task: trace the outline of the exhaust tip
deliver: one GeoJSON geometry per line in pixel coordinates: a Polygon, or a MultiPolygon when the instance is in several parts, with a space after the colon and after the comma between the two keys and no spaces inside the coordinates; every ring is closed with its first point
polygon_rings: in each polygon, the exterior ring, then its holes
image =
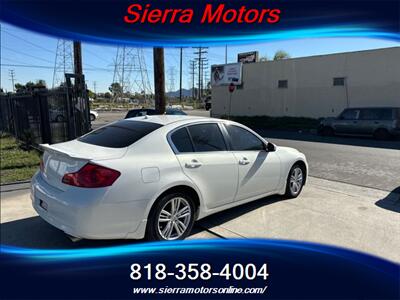
{"type": "Polygon", "coordinates": [[[69,239],[74,243],[78,242],[82,240],[82,238],[77,237],[67,234],[66,234],[69,239]]]}

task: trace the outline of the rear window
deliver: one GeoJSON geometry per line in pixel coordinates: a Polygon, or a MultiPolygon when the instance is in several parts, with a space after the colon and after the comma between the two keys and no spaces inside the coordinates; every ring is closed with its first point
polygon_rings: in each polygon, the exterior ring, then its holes
{"type": "Polygon", "coordinates": [[[78,139],[78,141],[94,145],[105,147],[117,148],[121,148],[129,146],[148,134],[161,127],[163,125],[155,123],[139,121],[134,121],[122,120],[94,131],[78,139]]]}

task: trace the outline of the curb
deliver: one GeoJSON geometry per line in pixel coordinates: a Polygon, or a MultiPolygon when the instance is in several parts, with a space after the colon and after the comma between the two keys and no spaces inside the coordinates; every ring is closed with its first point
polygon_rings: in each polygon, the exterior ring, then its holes
{"type": "Polygon", "coordinates": [[[11,185],[24,184],[29,183],[32,181],[30,180],[25,180],[23,181],[18,181],[7,183],[1,184],[0,187],[5,187],[11,185]]]}

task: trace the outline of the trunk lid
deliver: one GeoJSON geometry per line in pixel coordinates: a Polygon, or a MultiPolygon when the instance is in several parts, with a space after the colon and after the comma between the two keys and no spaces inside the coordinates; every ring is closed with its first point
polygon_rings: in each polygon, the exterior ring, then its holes
{"type": "Polygon", "coordinates": [[[45,181],[50,185],[61,190],[67,190],[70,186],[62,183],[63,174],[75,172],[82,168],[87,163],[94,160],[99,161],[111,159],[117,159],[123,157],[128,149],[126,148],[111,148],[98,146],[77,141],[76,139],[72,141],[51,145],[45,144],[40,145],[44,151],[43,158],[43,163],[44,169],[41,173],[45,181]]]}

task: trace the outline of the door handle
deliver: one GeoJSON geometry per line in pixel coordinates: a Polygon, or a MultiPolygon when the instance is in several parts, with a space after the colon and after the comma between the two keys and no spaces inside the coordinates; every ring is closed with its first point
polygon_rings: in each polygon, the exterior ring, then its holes
{"type": "Polygon", "coordinates": [[[185,167],[188,168],[192,169],[197,168],[203,165],[198,161],[194,159],[189,163],[185,163],[185,167]]]}
{"type": "Polygon", "coordinates": [[[245,157],[243,157],[243,158],[239,160],[239,164],[242,165],[246,165],[250,163],[250,161],[245,157]]]}

